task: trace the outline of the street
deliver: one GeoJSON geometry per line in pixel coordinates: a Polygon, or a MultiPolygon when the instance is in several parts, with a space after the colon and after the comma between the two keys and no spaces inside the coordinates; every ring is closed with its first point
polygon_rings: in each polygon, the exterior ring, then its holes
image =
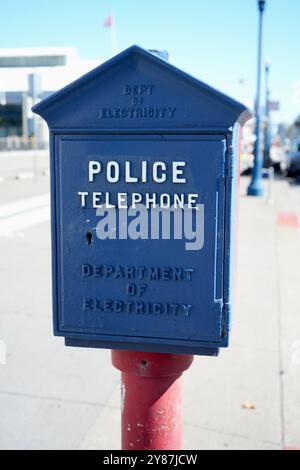
{"type": "MultiPolygon", "coordinates": [[[[254,198],[244,196],[250,180],[244,176],[241,180],[239,215],[238,257],[236,281],[236,305],[233,318],[231,344],[228,350],[222,350],[219,357],[196,357],[193,366],[185,375],[184,403],[185,409],[184,436],[186,449],[269,449],[300,448],[300,299],[298,293],[300,282],[299,254],[300,250],[300,186],[286,179],[275,179],[271,202],[264,197],[254,198]]],[[[0,357],[0,449],[118,449],[120,445],[120,403],[119,374],[110,363],[110,351],[66,348],[62,339],[52,337],[51,301],[49,181],[48,167],[44,157],[38,156],[36,176],[32,168],[33,155],[27,155],[21,168],[31,176],[15,179],[16,169],[20,168],[19,157],[0,157],[0,251],[1,255],[0,272],[1,294],[0,319],[0,340],[2,353],[0,357]]]]}

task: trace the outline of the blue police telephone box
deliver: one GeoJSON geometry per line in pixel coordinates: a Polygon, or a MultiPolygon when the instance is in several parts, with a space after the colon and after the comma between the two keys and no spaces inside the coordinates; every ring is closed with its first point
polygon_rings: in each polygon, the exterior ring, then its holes
{"type": "Polygon", "coordinates": [[[251,116],[244,106],[181,71],[155,55],[137,46],[133,46],[38,104],[32,109],[47,121],[50,132],[54,334],[65,337],[65,345],[191,354],[216,355],[220,347],[227,347],[232,304],[233,281],[232,276],[237,192],[237,136],[239,127],[251,116]]]}

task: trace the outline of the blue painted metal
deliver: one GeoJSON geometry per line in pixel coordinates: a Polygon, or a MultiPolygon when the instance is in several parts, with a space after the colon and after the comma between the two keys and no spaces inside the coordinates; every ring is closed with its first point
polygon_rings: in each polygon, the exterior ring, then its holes
{"type": "Polygon", "coordinates": [[[269,105],[270,97],[269,80],[270,64],[267,62],[265,66],[265,85],[266,89],[265,106],[265,120],[266,120],[264,136],[264,168],[269,168],[271,163],[270,158],[271,137],[270,132],[270,114],[269,105]]]}
{"type": "MultiPolygon", "coordinates": [[[[244,106],[179,70],[165,61],[137,46],[133,46],[65,88],[35,106],[33,110],[45,118],[50,128],[54,334],[66,337],[66,345],[192,354],[217,355],[219,348],[228,346],[230,315],[232,307],[234,234],[236,224],[237,148],[236,130],[250,115],[244,106]],[[91,205],[92,192],[108,193],[112,204],[117,202],[117,193],[151,195],[198,194],[200,204],[204,204],[204,243],[202,249],[186,250],[186,240],[176,238],[175,229],[171,226],[169,239],[144,239],[120,239],[120,226],[116,226],[115,239],[98,240],[97,227],[101,217],[91,205]],[[124,178],[125,162],[130,162],[134,176],[139,175],[144,161],[148,166],[147,181],[127,183],[124,178]],[[153,182],[151,169],[154,162],[165,162],[168,177],[164,183],[153,182]],[[112,160],[120,166],[120,180],[116,183],[108,182],[104,171],[112,160]],[[184,162],[184,182],[179,183],[170,179],[172,162],[184,162]],[[102,163],[101,172],[89,183],[88,165],[90,160],[102,163]],[[88,191],[84,208],[79,192],[88,191]]],[[[116,211],[118,219],[122,209],[116,211]]]]}
{"type": "Polygon", "coordinates": [[[261,84],[262,53],[262,44],[263,22],[263,16],[265,5],[265,0],[258,0],[259,18],[258,50],[257,78],[257,90],[255,106],[256,127],[255,131],[256,139],[254,153],[254,164],[252,172],[252,179],[247,192],[248,196],[260,196],[263,194],[262,177],[262,172],[263,158],[261,150],[261,113],[260,106],[261,84]]]}

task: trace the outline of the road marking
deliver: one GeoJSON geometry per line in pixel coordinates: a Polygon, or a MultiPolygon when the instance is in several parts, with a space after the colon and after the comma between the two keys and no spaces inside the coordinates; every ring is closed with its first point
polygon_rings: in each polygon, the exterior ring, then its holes
{"type": "Polygon", "coordinates": [[[300,227],[300,219],[296,213],[288,213],[282,212],[277,214],[277,224],[283,226],[289,227],[296,228],[300,227]]]}
{"type": "Polygon", "coordinates": [[[5,237],[10,236],[20,231],[49,220],[50,218],[50,199],[49,194],[44,194],[44,195],[33,197],[10,203],[4,205],[0,205],[0,236],[5,237]]]}

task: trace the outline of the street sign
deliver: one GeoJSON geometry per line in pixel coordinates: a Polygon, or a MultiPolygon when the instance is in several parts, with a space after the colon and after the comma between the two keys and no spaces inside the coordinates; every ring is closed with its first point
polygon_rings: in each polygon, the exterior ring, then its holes
{"type": "Polygon", "coordinates": [[[250,117],[244,106],[184,73],[155,55],[138,47],[133,46],[35,106],[33,110],[47,121],[50,131],[52,224],[54,334],[65,337],[66,345],[179,353],[216,355],[220,347],[227,347],[232,301],[232,277],[238,156],[236,145],[238,127],[250,117]]]}
{"type": "Polygon", "coordinates": [[[268,104],[268,110],[271,111],[279,111],[280,109],[280,102],[278,101],[270,101],[269,99],[268,104]]]}

